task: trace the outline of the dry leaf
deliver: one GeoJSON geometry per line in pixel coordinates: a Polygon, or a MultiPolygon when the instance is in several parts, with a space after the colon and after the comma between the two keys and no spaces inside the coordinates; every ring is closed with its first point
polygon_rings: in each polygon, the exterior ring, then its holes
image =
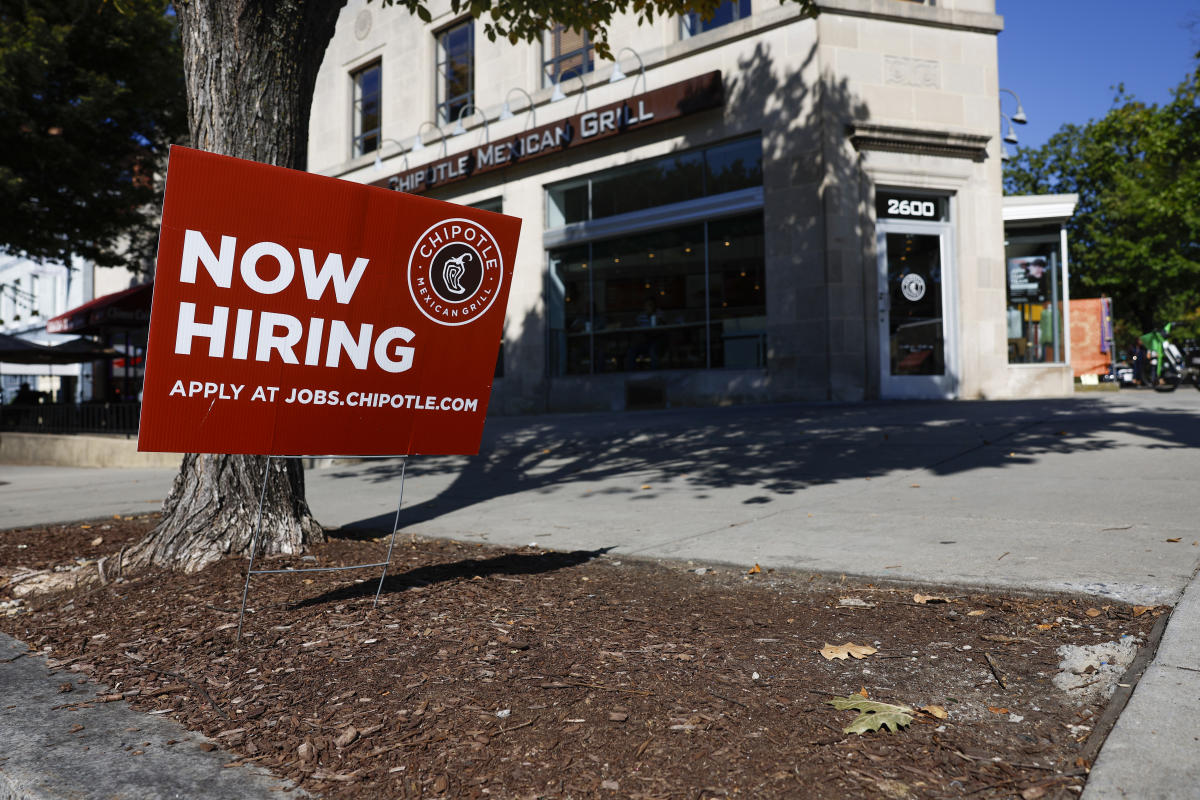
{"type": "Polygon", "coordinates": [[[1135,605],[1133,608],[1133,616],[1138,617],[1148,612],[1149,611],[1153,610],[1154,606],[1139,606],[1135,605]]]}
{"type": "Polygon", "coordinates": [[[896,705],[863,699],[854,693],[845,698],[837,698],[827,702],[840,710],[854,710],[859,712],[859,716],[843,731],[847,733],[856,733],[861,734],[868,731],[877,731],[886,726],[892,733],[912,722],[911,707],[896,705]]]}
{"type": "Polygon", "coordinates": [[[911,487],[909,488],[920,488],[920,484],[911,484],[911,487]]]}
{"type": "Polygon", "coordinates": [[[857,694],[861,695],[864,699],[870,697],[865,687],[866,686],[862,686],[857,694]]]}
{"type": "Polygon", "coordinates": [[[340,734],[334,739],[334,744],[340,748],[344,748],[354,742],[359,737],[359,731],[353,726],[349,726],[340,734]]]}
{"type": "Polygon", "coordinates": [[[938,719],[943,720],[948,718],[948,712],[943,707],[935,705],[929,705],[921,708],[920,711],[924,712],[938,719]]]}
{"type": "Polygon", "coordinates": [[[991,713],[999,715],[1008,714],[1010,709],[1001,707],[988,706],[988,709],[991,713]]]}
{"type": "Polygon", "coordinates": [[[917,593],[913,597],[913,601],[918,604],[941,603],[948,603],[949,599],[938,596],[925,595],[917,593]]]}
{"type": "Polygon", "coordinates": [[[967,616],[981,616],[987,613],[985,610],[975,610],[968,612],[967,616]]]}
{"type": "Polygon", "coordinates": [[[861,659],[878,651],[873,647],[848,643],[842,645],[836,646],[825,643],[823,648],[819,652],[828,660],[838,659],[844,660],[851,656],[856,659],[861,659]]]}
{"type": "Polygon", "coordinates": [[[1181,541],[1181,537],[1177,537],[1173,538],[1169,538],[1165,540],[1166,542],[1173,543],[1177,543],[1181,541]]]}
{"type": "Polygon", "coordinates": [[[648,490],[652,488],[650,484],[644,484],[639,487],[643,490],[648,490]]]}
{"type": "Polygon", "coordinates": [[[1035,627],[1039,630],[1050,630],[1057,626],[1055,623],[1050,623],[1046,624],[1039,624],[1035,627]]]}
{"type": "Polygon", "coordinates": [[[1099,616],[1103,613],[1100,609],[1094,608],[1088,608],[1085,612],[1086,616],[1094,618],[1099,616]]]}
{"type": "Polygon", "coordinates": [[[762,571],[760,566],[756,563],[752,568],[747,571],[747,574],[758,574],[762,571]]]}
{"type": "Polygon", "coordinates": [[[89,529],[93,526],[86,524],[81,524],[80,527],[82,529],[89,529]]]}

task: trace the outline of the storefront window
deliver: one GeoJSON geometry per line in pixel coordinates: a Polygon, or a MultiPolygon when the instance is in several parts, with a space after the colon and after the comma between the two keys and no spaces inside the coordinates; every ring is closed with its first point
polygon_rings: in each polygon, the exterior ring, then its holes
{"type": "Polygon", "coordinates": [[[762,185],[761,138],[754,136],[702,149],[691,150],[608,170],[598,174],[561,183],[548,190],[548,227],[553,228],[573,223],[594,220],[762,185]]]}
{"type": "Polygon", "coordinates": [[[1061,236],[1059,226],[1010,230],[1006,242],[1007,289],[1007,332],[1009,363],[1053,363],[1065,361],[1062,320],[1064,278],[1062,272],[1061,236]]]}
{"type": "Polygon", "coordinates": [[[548,293],[551,372],[552,376],[652,370],[761,367],[765,365],[765,296],[763,274],[763,233],[761,213],[693,224],[551,251],[548,293]]]}

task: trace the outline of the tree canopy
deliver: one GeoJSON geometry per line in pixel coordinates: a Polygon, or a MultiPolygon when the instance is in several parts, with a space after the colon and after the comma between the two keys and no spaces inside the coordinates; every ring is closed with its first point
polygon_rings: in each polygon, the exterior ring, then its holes
{"type": "Polygon", "coordinates": [[[1040,148],[1021,148],[1005,170],[1005,190],[1007,194],[1078,193],[1079,201],[1076,213],[1068,223],[1072,297],[1112,296],[1116,317],[1130,335],[1150,330],[1170,321],[1180,321],[1193,335],[1200,326],[1200,71],[1200,53],[1194,71],[1172,91],[1170,103],[1147,105],[1120,89],[1113,106],[1103,118],[1081,125],[1065,125],[1040,148]]]}
{"type": "Polygon", "coordinates": [[[168,13],[169,0],[6,0],[0,7],[0,207],[0,250],[41,261],[86,258],[100,265],[148,269],[156,244],[161,187],[156,179],[170,143],[186,141],[187,123],[181,52],[175,15],[168,13]]]}

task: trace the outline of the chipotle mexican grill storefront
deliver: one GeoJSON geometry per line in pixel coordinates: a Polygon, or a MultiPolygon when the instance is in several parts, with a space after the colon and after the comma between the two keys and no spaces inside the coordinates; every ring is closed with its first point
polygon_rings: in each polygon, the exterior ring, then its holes
{"type": "Polygon", "coordinates": [[[727,1],[712,21],[672,17],[644,26],[620,22],[609,32],[616,62],[600,59],[585,37],[555,29],[536,46],[489,42],[475,22],[444,9],[427,25],[401,11],[350,0],[318,78],[310,136],[309,169],[343,178],[500,211],[524,220],[519,251],[491,407],[500,411],[585,410],[810,399],[1015,397],[1066,393],[1072,385],[1069,364],[1009,367],[997,112],[996,37],[1003,24],[991,0],[941,0],[936,6],[897,0],[828,0],[816,20],[801,19],[794,8],[755,0],[727,1]]]}

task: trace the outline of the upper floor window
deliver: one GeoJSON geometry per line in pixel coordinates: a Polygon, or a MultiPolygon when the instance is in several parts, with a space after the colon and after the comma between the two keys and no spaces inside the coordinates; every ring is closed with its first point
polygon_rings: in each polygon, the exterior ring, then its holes
{"type": "Polygon", "coordinates": [[[577,32],[556,24],[547,35],[544,47],[544,84],[549,86],[561,83],[572,78],[580,77],[594,70],[594,51],[592,43],[585,30],[577,32]]]}
{"type": "Polygon", "coordinates": [[[685,37],[694,36],[750,16],[751,10],[750,0],[726,0],[718,6],[711,19],[705,19],[699,14],[695,12],[688,13],[683,19],[683,33],[685,37]]]}
{"type": "Polygon", "coordinates": [[[377,62],[352,73],[353,87],[353,124],[352,157],[358,157],[375,151],[380,147],[381,124],[381,64],[377,62]]]}
{"type": "Polygon", "coordinates": [[[437,114],[439,125],[455,121],[463,109],[474,102],[474,41],[472,21],[468,20],[443,30],[437,34],[437,114]]]}

